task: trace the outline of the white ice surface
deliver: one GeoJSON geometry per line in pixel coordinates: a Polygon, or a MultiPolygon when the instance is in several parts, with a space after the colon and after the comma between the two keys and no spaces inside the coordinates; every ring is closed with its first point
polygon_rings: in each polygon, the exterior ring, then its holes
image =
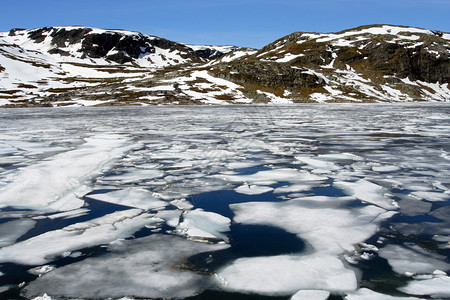
{"type": "Polygon", "coordinates": [[[134,209],[132,210],[120,211],[95,219],[81,223],[77,223],[58,230],[50,231],[6,247],[0,249],[0,262],[13,262],[26,265],[41,265],[49,262],[68,251],[72,251],[96,245],[107,244],[117,239],[127,237],[146,225],[155,222],[151,215],[142,212],[141,210],[134,209]]]}
{"type": "Polygon", "coordinates": [[[34,227],[36,223],[36,221],[29,219],[19,219],[0,224],[0,247],[4,247],[13,243],[20,237],[34,227]]]}
{"type": "Polygon", "coordinates": [[[332,162],[313,158],[304,156],[297,156],[294,158],[299,161],[305,164],[306,164],[312,168],[324,169],[332,171],[334,170],[338,170],[340,168],[337,166],[332,162]]]}
{"type": "Polygon", "coordinates": [[[330,291],[318,290],[301,290],[298,292],[289,299],[291,300],[327,300],[330,295],[330,291]]]}
{"type": "Polygon", "coordinates": [[[293,294],[302,289],[316,289],[340,292],[350,291],[356,289],[357,285],[356,277],[352,270],[346,269],[341,261],[337,258],[332,256],[324,255],[297,256],[293,255],[275,256],[237,259],[234,263],[226,267],[217,274],[218,281],[222,283],[222,287],[229,290],[242,291],[249,293],[287,295],[293,294]]]}
{"type": "Polygon", "coordinates": [[[288,185],[277,187],[279,188],[274,189],[273,193],[289,193],[296,192],[307,191],[316,186],[313,184],[308,185],[304,184],[290,184],[292,185],[288,185]]]}
{"type": "Polygon", "coordinates": [[[183,216],[183,221],[177,227],[177,231],[181,234],[185,235],[194,240],[213,239],[221,239],[228,242],[228,239],[224,233],[230,230],[231,219],[223,216],[216,213],[204,211],[201,209],[196,209],[191,211],[186,212],[183,216]]]}
{"type": "Polygon", "coordinates": [[[393,296],[379,293],[366,288],[361,288],[356,291],[349,294],[345,297],[345,300],[416,300],[420,298],[413,297],[409,297],[393,296]]]}
{"type": "Polygon", "coordinates": [[[445,257],[437,254],[429,252],[417,246],[413,246],[405,247],[397,245],[388,245],[379,250],[379,255],[387,260],[395,272],[404,275],[405,273],[420,274],[429,274],[436,270],[443,270],[445,271],[450,270],[450,264],[445,262],[445,257]]]}
{"type": "Polygon", "coordinates": [[[170,202],[170,204],[171,204],[177,207],[178,209],[183,210],[188,210],[192,208],[193,208],[193,206],[190,202],[185,199],[178,199],[170,202]]]}
{"type": "Polygon", "coordinates": [[[312,246],[315,251],[325,254],[337,254],[341,253],[345,250],[352,251],[355,243],[362,242],[376,232],[377,226],[377,222],[391,216],[393,213],[388,213],[383,209],[373,206],[369,206],[352,210],[342,209],[338,208],[340,202],[331,197],[330,198],[310,201],[294,200],[282,202],[254,202],[234,204],[230,205],[235,215],[234,221],[246,224],[255,224],[268,225],[282,228],[289,232],[296,234],[301,238],[305,240],[312,246]]]}
{"type": "Polygon", "coordinates": [[[442,193],[443,192],[429,191],[415,191],[417,192],[413,192],[410,194],[421,199],[434,202],[438,202],[450,200],[450,194],[442,193]]]}
{"type": "Polygon", "coordinates": [[[392,166],[386,165],[388,166],[374,166],[372,167],[373,171],[384,173],[395,172],[400,170],[400,167],[391,165],[392,166]]]}
{"type": "Polygon", "coordinates": [[[126,206],[143,209],[151,209],[168,206],[168,203],[160,200],[154,197],[151,192],[143,189],[130,187],[122,190],[112,191],[107,193],[99,194],[89,195],[89,197],[94,199],[126,206]]]}
{"type": "Polygon", "coordinates": [[[260,185],[268,185],[275,184],[279,182],[302,183],[309,181],[326,181],[329,177],[320,176],[290,168],[279,168],[270,170],[260,171],[256,173],[248,175],[217,175],[220,177],[225,179],[229,181],[240,182],[245,182],[249,184],[260,185]]]}
{"type": "Polygon", "coordinates": [[[74,210],[57,213],[47,216],[50,219],[56,219],[61,218],[68,219],[77,217],[81,216],[86,215],[90,212],[90,210],[86,208],[79,208],[81,209],[76,209],[74,210]]]}
{"type": "Polygon", "coordinates": [[[355,182],[340,182],[338,181],[333,183],[333,186],[340,188],[350,195],[352,195],[358,199],[365,202],[373,204],[388,210],[393,210],[398,208],[395,201],[385,194],[388,192],[382,187],[365,179],[362,179],[355,182]]]}
{"type": "Polygon", "coordinates": [[[112,134],[99,134],[85,139],[87,141],[77,149],[58,154],[48,159],[27,167],[20,169],[12,183],[0,188],[0,207],[12,206],[12,207],[48,210],[71,210],[81,207],[85,202],[77,197],[83,197],[87,190],[87,186],[92,179],[99,175],[108,164],[119,158],[134,147],[127,138],[112,134]]]}
{"type": "Polygon", "coordinates": [[[115,299],[131,295],[141,298],[186,298],[197,294],[209,286],[209,277],[198,273],[188,271],[183,265],[185,258],[200,253],[225,249],[229,245],[214,245],[192,242],[180,237],[155,234],[145,238],[116,242],[108,248],[109,252],[99,257],[92,257],[76,263],[59,268],[42,276],[27,286],[25,296],[30,298],[45,293],[53,297],[81,298],[115,299]]]}
{"type": "Polygon", "coordinates": [[[32,299],[33,300],[52,300],[53,298],[49,296],[45,293],[41,296],[38,296],[32,299]]]}
{"type": "Polygon", "coordinates": [[[406,286],[398,289],[408,294],[415,295],[420,295],[418,296],[427,295],[433,298],[448,299],[450,296],[450,277],[446,276],[438,276],[431,279],[420,280],[416,280],[412,281],[406,286]]]}
{"type": "Polygon", "coordinates": [[[164,174],[164,172],[160,170],[156,169],[133,168],[132,168],[131,170],[126,170],[126,172],[122,174],[108,176],[108,177],[104,178],[105,181],[119,181],[125,183],[132,183],[139,182],[143,180],[148,180],[162,177],[164,174]]]}
{"type": "Polygon", "coordinates": [[[179,224],[180,219],[182,212],[183,211],[177,210],[166,210],[162,211],[159,211],[155,216],[155,218],[160,218],[164,220],[168,226],[175,227],[177,227],[179,224]]]}
{"type": "Polygon", "coordinates": [[[341,201],[346,202],[348,198],[336,199],[332,197],[323,197],[306,201],[298,199],[281,202],[255,202],[232,204],[231,208],[235,214],[234,221],[239,223],[274,226],[295,234],[304,240],[309,248],[307,254],[289,255],[238,259],[219,272],[219,280],[225,288],[263,294],[292,294],[301,289],[321,289],[331,291],[350,291],[356,289],[357,285],[356,275],[351,270],[347,269],[338,257],[346,251],[352,251],[356,243],[364,241],[376,232],[378,223],[390,217],[393,213],[372,205],[350,211],[339,207],[341,201]]]}
{"type": "Polygon", "coordinates": [[[242,194],[252,195],[256,195],[266,193],[272,191],[273,189],[274,188],[265,186],[251,185],[245,184],[236,188],[235,191],[242,194]]]}

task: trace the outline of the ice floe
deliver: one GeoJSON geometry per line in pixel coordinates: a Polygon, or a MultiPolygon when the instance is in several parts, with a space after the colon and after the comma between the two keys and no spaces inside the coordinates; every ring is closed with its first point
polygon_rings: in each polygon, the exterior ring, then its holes
{"type": "Polygon", "coordinates": [[[234,221],[246,224],[255,224],[268,225],[282,228],[289,232],[294,233],[307,242],[310,248],[306,250],[306,254],[289,255],[249,258],[241,258],[236,260],[219,272],[219,276],[224,283],[225,288],[233,290],[242,290],[246,292],[269,294],[291,294],[301,289],[320,289],[338,292],[354,290],[357,286],[356,274],[351,270],[347,269],[338,257],[346,251],[352,251],[356,243],[364,241],[377,231],[377,223],[390,217],[393,213],[372,205],[350,211],[343,209],[339,209],[340,201],[336,201],[331,197],[325,197],[315,201],[302,202],[301,199],[277,203],[273,202],[254,202],[234,204],[230,206],[235,214],[234,221]]]}
{"type": "Polygon", "coordinates": [[[340,168],[337,166],[332,162],[303,156],[295,156],[296,160],[309,166],[310,168],[315,169],[323,169],[333,171],[333,170],[337,170],[340,168]]]}
{"type": "Polygon", "coordinates": [[[387,173],[399,171],[401,168],[397,166],[390,165],[387,165],[383,166],[374,166],[373,165],[372,170],[376,172],[387,173]]]}
{"type": "Polygon", "coordinates": [[[272,191],[273,189],[274,188],[265,186],[251,185],[245,184],[236,188],[235,191],[242,194],[252,195],[256,195],[266,193],[272,191]]]}
{"type": "Polygon", "coordinates": [[[450,194],[442,193],[443,192],[427,191],[415,191],[417,192],[412,192],[411,195],[416,197],[422,200],[425,200],[435,202],[445,201],[450,200],[450,194]]]}
{"type": "Polygon", "coordinates": [[[376,292],[371,290],[367,288],[361,288],[356,291],[349,294],[345,297],[345,300],[414,300],[421,299],[415,297],[393,296],[376,292]]]}
{"type": "Polygon", "coordinates": [[[346,192],[350,195],[352,195],[358,199],[365,202],[370,203],[389,210],[393,210],[398,208],[397,203],[387,195],[387,191],[382,187],[365,179],[362,179],[355,182],[340,182],[338,181],[333,183],[334,186],[340,188],[346,192]]]}
{"type": "Polygon", "coordinates": [[[240,258],[219,272],[218,275],[222,287],[226,289],[237,291],[243,291],[247,293],[253,293],[274,295],[290,295],[295,293],[301,289],[316,289],[337,292],[351,291],[357,288],[357,280],[354,272],[344,267],[343,262],[336,257],[327,255],[313,255],[307,256],[284,255],[280,256],[259,257],[251,258],[240,258]]]}
{"type": "Polygon", "coordinates": [[[59,213],[52,214],[47,216],[50,219],[55,219],[62,218],[67,219],[74,218],[86,215],[90,212],[90,210],[86,208],[79,208],[81,209],[70,210],[72,211],[67,211],[59,213]]]}
{"type": "Polygon", "coordinates": [[[193,206],[193,205],[185,199],[178,199],[170,202],[170,204],[174,205],[175,206],[179,209],[184,210],[188,210],[194,207],[193,206]]]}
{"type": "Polygon", "coordinates": [[[179,233],[187,236],[191,239],[196,240],[221,239],[225,241],[229,241],[227,237],[224,233],[230,230],[231,220],[228,218],[213,212],[208,212],[201,209],[194,209],[196,210],[189,211],[183,214],[183,221],[177,226],[177,230],[179,233]]]}
{"type": "Polygon", "coordinates": [[[165,221],[167,225],[173,227],[177,227],[179,224],[182,211],[178,210],[162,210],[164,211],[159,211],[155,216],[155,218],[159,218],[165,221]]]}
{"type": "Polygon", "coordinates": [[[392,212],[387,212],[383,209],[373,206],[364,207],[350,211],[350,210],[337,208],[343,203],[330,198],[324,200],[304,203],[300,200],[292,200],[284,202],[254,202],[234,204],[230,205],[235,215],[234,221],[246,224],[254,224],[269,225],[285,229],[286,231],[297,234],[301,238],[305,240],[313,247],[314,251],[326,254],[337,254],[341,253],[345,250],[350,251],[354,250],[354,244],[365,240],[377,231],[377,223],[392,216],[392,212]]]}
{"type": "Polygon", "coordinates": [[[140,181],[153,179],[161,177],[165,174],[162,170],[155,169],[133,168],[133,169],[127,171],[122,174],[106,176],[103,180],[106,181],[119,181],[123,183],[135,183],[140,181]]]}
{"type": "Polygon", "coordinates": [[[116,135],[99,134],[85,139],[87,141],[77,149],[65,152],[57,155],[48,160],[44,160],[31,166],[20,169],[13,182],[1,188],[0,189],[0,207],[12,206],[14,207],[29,208],[47,210],[71,210],[81,207],[85,202],[78,198],[82,196],[87,192],[86,186],[93,177],[100,175],[104,167],[105,167],[114,160],[122,156],[133,147],[127,138],[116,135]]]}
{"type": "Polygon", "coordinates": [[[276,188],[273,192],[276,193],[291,193],[296,192],[307,191],[316,186],[318,186],[313,184],[308,185],[304,184],[290,184],[292,185],[287,185],[276,188]]]}
{"type": "Polygon", "coordinates": [[[292,300],[313,300],[311,299],[318,300],[327,300],[330,295],[330,291],[318,290],[301,290],[298,292],[289,299],[292,300]]]}
{"type": "Polygon", "coordinates": [[[103,299],[130,296],[141,298],[184,298],[198,294],[210,285],[210,280],[209,276],[193,272],[189,272],[183,264],[183,258],[204,252],[215,251],[227,248],[227,245],[214,245],[192,242],[180,237],[155,234],[145,238],[122,241],[110,246],[107,253],[100,257],[89,258],[77,263],[58,268],[38,278],[27,286],[23,293],[26,297],[31,298],[46,293],[50,296],[58,298],[64,297],[71,298],[98,298],[103,299]]]}
{"type": "Polygon", "coordinates": [[[126,238],[147,224],[155,222],[151,215],[142,212],[141,210],[133,209],[134,210],[119,211],[93,220],[71,225],[59,230],[50,231],[6,247],[0,248],[0,262],[13,262],[28,265],[41,265],[49,262],[68,251],[72,251],[96,245],[107,244],[119,238],[126,238]]]}
{"type": "Polygon", "coordinates": [[[296,169],[290,168],[278,168],[280,169],[275,169],[257,172],[253,174],[247,175],[217,175],[220,177],[230,181],[239,182],[245,182],[249,184],[260,185],[270,185],[275,184],[279,182],[285,182],[296,183],[312,181],[326,181],[329,177],[320,176],[312,174],[307,172],[303,172],[296,169]]]}
{"type": "Polygon", "coordinates": [[[380,256],[388,260],[388,262],[392,267],[394,271],[400,274],[429,274],[436,270],[450,270],[450,264],[445,262],[445,257],[438,254],[427,251],[420,247],[413,245],[406,247],[398,245],[388,245],[379,250],[380,256]]]}
{"type": "Polygon", "coordinates": [[[168,206],[167,202],[159,200],[159,199],[154,197],[151,192],[138,188],[126,188],[126,189],[114,191],[98,194],[92,194],[87,197],[107,202],[136,208],[145,209],[151,209],[168,206]]]}
{"type": "Polygon", "coordinates": [[[407,286],[398,289],[403,292],[411,295],[426,296],[431,296],[432,298],[447,299],[450,297],[450,276],[438,276],[430,279],[420,280],[416,280],[409,282],[407,286]]]}
{"type": "Polygon", "coordinates": [[[37,222],[31,219],[19,219],[0,224],[0,247],[3,247],[12,244],[19,238],[24,234],[34,227],[37,222]]]}

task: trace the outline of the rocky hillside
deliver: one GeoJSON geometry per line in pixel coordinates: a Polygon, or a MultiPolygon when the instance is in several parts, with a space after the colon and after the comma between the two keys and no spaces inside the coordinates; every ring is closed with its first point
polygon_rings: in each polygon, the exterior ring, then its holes
{"type": "Polygon", "coordinates": [[[450,34],[416,28],[386,25],[376,25],[357,28],[337,33],[294,33],[278,40],[259,50],[241,48],[229,46],[194,46],[173,42],[165,39],[122,30],[105,30],[81,27],[52,27],[30,30],[14,29],[7,33],[0,33],[0,106],[9,107],[32,106],[93,105],[199,104],[258,103],[337,102],[424,101],[450,101],[450,34]]]}
{"type": "Polygon", "coordinates": [[[381,25],[361,27],[333,34],[304,33],[298,32],[285,37],[267,46],[253,54],[226,64],[218,64],[210,71],[214,75],[243,85],[259,94],[267,93],[279,97],[303,101],[373,101],[450,100],[449,86],[450,78],[450,34],[409,27],[381,25]]]}

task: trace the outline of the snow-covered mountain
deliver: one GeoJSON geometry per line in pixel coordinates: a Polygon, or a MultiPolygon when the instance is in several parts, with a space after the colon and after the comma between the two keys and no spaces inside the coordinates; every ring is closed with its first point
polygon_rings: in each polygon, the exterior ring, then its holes
{"type": "Polygon", "coordinates": [[[0,33],[0,106],[124,105],[169,104],[283,103],[314,102],[433,101],[450,101],[450,34],[417,28],[387,25],[374,25],[361,27],[337,33],[294,33],[278,40],[259,50],[227,46],[196,46],[177,43],[161,38],[123,30],[109,30],[81,27],[49,27],[30,30],[14,29],[7,33],[0,33]]]}
{"type": "MultiPolygon", "coordinates": [[[[54,99],[70,97],[81,89],[92,95],[92,89],[100,93],[112,94],[111,89],[131,81],[159,75],[176,66],[190,67],[208,62],[238,48],[233,46],[195,46],[173,42],[159,37],[144,35],[140,33],[121,30],[109,30],[81,27],[47,27],[31,30],[14,29],[7,33],[0,33],[0,105],[26,106],[35,104],[40,105],[62,105],[66,104],[54,99]]],[[[82,97],[76,100],[79,104],[90,105],[88,98],[85,104],[82,97]]],[[[115,100],[113,94],[110,99],[115,100]]]]}

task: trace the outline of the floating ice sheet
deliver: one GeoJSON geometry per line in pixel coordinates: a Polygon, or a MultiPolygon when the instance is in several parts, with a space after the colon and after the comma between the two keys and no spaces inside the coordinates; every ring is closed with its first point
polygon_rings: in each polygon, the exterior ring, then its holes
{"type": "MultiPolygon", "coordinates": [[[[296,234],[307,242],[312,247],[308,251],[314,253],[309,255],[294,255],[237,259],[219,273],[219,277],[228,289],[263,294],[292,294],[301,289],[321,289],[331,291],[348,291],[356,289],[356,277],[353,271],[346,268],[338,256],[345,251],[352,251],[356,243],[364,241],[377,231],[377,223],[390,217],[393,213],[372,205],[353,210],[339,209],[341,203],[332,197],[323,197],[303,202],[299,199],[276,203],[272,202],[255,202],[234,204],[230,206],[235,214],[234,221],[246,224],[257,224],[275,226],[296,234]]],[[[343,203],[349,198],[342,198],[343,203]]]]}
{"type": "Polygon", "coordinates": [[[0,224],[0,247],[4,247],[13,243],[20,237],[34,227],[36,223],[36,221],[29,219],[20,219],[0,224]]]}
{"type": "Polygon", "coordinates": [[[338,188],[340,188],[347,192],[350,195],[352,195],[358,199],[378,206],[389,210],[393,210],[398,208],[395,201],[389,197],[385,195],[387,191],[382,187],[369,181],[365,179],[361,179],[356,182],[334,182],[333,185],[338,188]]]}
{"type": "Polygon", "coordinates": [[[265,193],[269,192],[273,190],[273,188],[265,186],[251,185],[245,184],[236,188],[235,191],[242,194],[252,195],[256,195],[265,193]]]}
{"type": "Polygon", "coordinates": [[[223,216],[216,213],[204,211],[201,209],[197,209],[195,210],[186,212],[183,216],[183,222],[181,222],[177,228],[177,231],[182,234],[185,235],[194,240],[213,239],[221,239],[227,241],[229,240],[224,233],[230,230],[231,219],[223,216]]]}
{"type": "Polygon", "coordinates": [[[164,174],[164,172],[160,170],[156,169],[133,168],[126,171],[125,173],[116,175],[112,175],[108,176],[103,179],[105,181],[119,181],[123,183],[132,183],[139,182],[143,180],[148,180],[162,177],[164,174]]]}
{"type": "Polygon", "coordinates": [[[103,299],[129,296],[147,298],[185,298],[199,293],[209,285],[209,277],[198,273],[190,272],[183,266],[183,258],[204,252],[215,251],[227,248],[227,245],[213,245],[188,241],[180,237],[156,234],[145,238],[123,241],[110,246],[110,252],[100,257],[89,258],[82,261],[55,270],[40,277],[26,287],[23,294],[30,298],[46,293],[53,297],[82,298],[98,298],[103,299]]]}
{"type": "Polygon", "coordinates": [[[316,175],[306,172],[302,172],[296,169],[290,168],[279,168],[270,170],[262,171],[249,175],[218,175],[218,176],[230,181],[241,182],[245,182],[249,184],[262,185],[268,185],[275,184],[279,182],[283,182],[298,183],[308,181],[324,181],[328,180],[328,177],[320,176],[316,175]]]}
{"type": "Polygon", "coordinates": [[[289,184],[291,185],[287,185],[276,188],[273,192],[276,193],[287,193],[298,192],[307,191],[317,186],[318,185],[312,184],[307,185],[305,184],[289,184]]]}
{"type": "Polygon", "coordinates": [[[185,199],[178,199],[170,202],[170,204],[171,204],[177,207],[178,209],[183,210],[188,210],[192,208],[193,208],[193,206],[190,202],[185,199]]]}
{"type": "Polygon", "coordinates": [[[54,219],[63,218],[68,219],[77,217],[81,216],[86,215],[90,212],[90,210],[86,208],[80,208],[82,209],[77,209],[60,213],[58,213],[47,216],[50,219],[54,219]]]}
{"type": "Polygon", "coordinates": [[[179,224],[180,219],[182,212],[183,211],[177,210],[162,210],[164,211],[159,211],[155,216],[155,218],[160,218],[164,220],[168,226],[175,227],[177,227],[179,224]]]}
{"type": "Polygon", "coordinates": [[[345,250],[352,251],[354,244],[365,240],[376,232],[378,222],[390,217],[393,213],[388,213],[383,209],[373,206],[369,206],[352,210],[338,208],[341,203],[331,198],[312,199],[304,203],[299,199],[282,202],[254,202],[234,204],[230,205],[235,215],[234,221],[247,224],[253,224],[268,225],[282,228],[289,232],[296,234],[301,238],[305,240],[312,246],[315,251],[328,254],[337,254],[341,253],[345,250]]]}
{"type": "Polygon", "coordinates": [[[302,163],[303,163],[314,169],[323,169],[333,171],[333,170],[337,170],[340,168],[337,166],[332,162],[309,157],[305,156],[296,156],[295,158],[302,163]]]}
{"type": "Polygon", "coordinates": [[[223,288],[231,290],[262,294],[275,295],[288,295],[296,293],[299,289],[315,289],[339,292],[350,291],[356,289],[357,285],[356,277],[352,270],[346,269],[341,261],[336,257],[325,255],[318,256],[314,255],[306,256],[284,255],[280,256],[245,258],[237,259],[234,263],[220,271],[218,274],[218,278],[221,283],[223,288]]]}
{"type": "Polygon", "coordinates": [[[126,188],[126,189],[108,192],[109,193],[95,194],[90,195],[87,197],[107,202],[136,208],[145,209],[151,209],[160,207],[164,207],[169,204],[154,197],[151,192],[138,188],[126,188]]]}
{"type": "Polygon", "coordinates": [[[70,210],[81,207],[85,202],[72,195],[81,196],[86,192],[85,186],[93,178],[101,174],[102,170],[107,164],[120,157],[132,148],[127,138],[115,135],[100,134],[86,139],[86,143],[82,145],[77,149],[65,152],[54,156],[50,159],[41,161],[35,164],[20,170],[12,183],[0,188],[0,207],[8,206],[26,208],[52,210],[70,210]]]}
{"type": "Polygon", "coordinates": [[[383,166],[373,166],[372,169],[373,171],[378,172],[384,173],[395,172],[400,170],[400,167],[392,165],[387,165],[383,166]]]}
{"type": "Polygon", "coordinates": [[[378,251],[380,256],[388,260],[388,262],[392,267],[395,272],[404,275],[406,273],[417,274],[431,273],[436,270],[443,270],[445,271],[450,270],[450,264],[445,262],[445,257],[425,250],[418,246],[403,247],[398,245],[388,245],[378,251]]]}
{"type": "Polygon", "coordinates": [[[66,252],[102,244],[107,244],[117,239],[127,237],[146,225],[155,222],[151,215],[143,213],[141,210],[133,209],[134,210],[120,211],[86,222],[74,224],[59,230],[50,231],[6,247],[0,249],[0,262],[13,262],[26,265],[39,265],[47,263],[66,252]]]}
{"type": "Polygon", "coordinates": [[[41,296],[39,296],[32,299],[34,300],[53,300],[53,298],[52,298],[45,293],[41,296]]]}
{"type": "Polygon", "coordinates": [[[412,297],[393,296],[379,293],[366,288],[361,288],[354,292],[349,294],[345,297],[345,300],[416,300],[420,298],[412,297]]]}
{"type": "Polygon", "coordinates": [[[424,191],[417,191],[410,194],[421,199],[434,202],[438,202],[450,200],[450,194],[442,193],[444,192],[424,191]]]}
{"type": "Polygon", "coordinates": [[[327,300],[330,295],[330,291],[316,290],[301,290],[298,292],[289,299],[291,300],[327,300]]]}
{"type": "Polygon", "coordinates": [[[439,276],[431,279],[419,280],[415,280],[411,282],[405,287],[399,288],[399,290],[408,294],[413,295],[421,295],[419,296],[425,295],[430,296],[433,298],[448,299],[450,296],[450,277],[446,276],[439,276]]]}

